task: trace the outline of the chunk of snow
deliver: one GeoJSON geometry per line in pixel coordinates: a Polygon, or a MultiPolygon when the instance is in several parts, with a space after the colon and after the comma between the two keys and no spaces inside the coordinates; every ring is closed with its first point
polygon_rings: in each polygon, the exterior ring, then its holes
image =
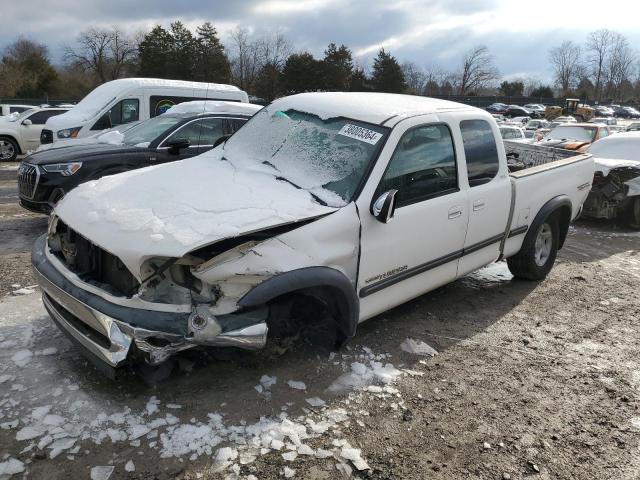
{"type": "Polygon", "coordinates": [[[29,295],[35,293],[35,289],[26,287],[24,288],[22,288],[12,291],[13,296],[14,295],[29,295]]]}
{"type": "Polygon", "coordinates": [[[260,379],[260,383],[263,387],[267,389],[276,384],[277,382],[277,377],[273,376],[274,377],[271,377],[267,375],[263,375],[260,379]]]}
{"type": "Polygon", "coordinates": [[[326,402],[318,397],[313,397],[305,399],[306,402],[313,407],[319,407],[323,406],[327,403],[326,402]]]}
{"type": "Polygon", "coordinates": [[[299,390],[306,390],[306,386],[304,382],[300,381],[297,381],[289,380],[287,383],[291,388],[299,390]]]}
{"type": "Polygon", "coordinates": [[[135,465],[133,461],[131,460],[129,460],[125,465],[124,469],[125,469],[126,472],[134,472],[135,470],[135,465]]]}
{"type": "Polygon", "coordinates": [[[299,446],[298,445],[297,452],[299,455],[314,455],[314,451],[310,446],[303,444],[299,446]]]}
{"type": "Polygon", "coordinates": [[[0,375],[0,384],[4,383],[8,381],[13,381],[15,378],[15,376],[6,374],[2,375],[0,375]]]}
{"type": "Polygon", "coordinates": [[[33,354],[30,350],[24,349],[15,353],[11,358],[12,360],[17,366],[22,367],[26,366],[31,360],[33,356],[33,354]]]}
{"type": "Polygon", "coordinates": [[[0,478],[6,478],[12,475],[24,472],[25,468],[23,462],[12,457],[10,457],[5,461],[0,464],[0,478]]]}
{"type": "Polygon", "coordinates": [[[406,352],[418,355],[429,356],[434,356],[438,354],[436,350],[426,343],[420,340],[415,340],[408,337],[400,346],[401,349],[406,352]]]}
{"type": "Polygon", "coordinates": [[[47,447],[51,449],[49,456],[52,460],[54,458],[64,451],[70,448],[75,444],[76,440],[75,438],[63,438],[53,442],[47,447]]]}
{"type": "Polygon", "coordinates": [[[225,447],[218,449],[216,456],[216,461],[220,463],[229,462],[227,461],[235,460],[238,456],[238,452],[236,449],[229,447],[225,447]]]}
{"type": "Polygon", "coordinates": [[[160,402],[155,396],[152,396],[149,400],[146,405],[146,414],[151,415],[159,411],[158,404],[159,406],[160,402]]]}
{"type": "Polygon", "coordinates": [[[363,470],[367,470],[370,468],[365,460],[361,456],[361,450],[355,448],[343,447],[340,453],[340,457],[345,459],[351,461],[356,468],[361,471],[363,470]]]}
{"type": "Polygon", "coordinates": [[[97,466],[92,468],[90,474],[90,480],[108,480],[112,474],[115,468],[114,466],[97,466]]]}
{"type": "Polygon", "coordinates": [[[282,454],[282,458],[287,461],[294,461],[298,455],[296,451],[289,451],[282,454]]]}
{"type": "Polygon", "coordinates": [[[285,478],[291,478],[295,476],[296,470],[290,468],[286,466],[284,468],[284,474],[285,478]]]}
{"type": "Polygon", "coordinates": [[[44,356],[53,355],[57,353],[58,352],[57,348],[53,347],[49,347],[42,350],[36,352],[36,355],[40,355],[44,356]]]}
{"type": "Polygon", "coordinates": [[[124,141],[124,135],[118,131],[114,130],[100,135],[97,138],[98,143],[114,145],[122,145],[124,141]]]}
{"type": "Polygon", "coordinates": [[[16,440],[20,441],[29,440],[36,438],[44,434],[44,429],[33,426],[26,426],[17,432],[16,436],[16,440]]]}

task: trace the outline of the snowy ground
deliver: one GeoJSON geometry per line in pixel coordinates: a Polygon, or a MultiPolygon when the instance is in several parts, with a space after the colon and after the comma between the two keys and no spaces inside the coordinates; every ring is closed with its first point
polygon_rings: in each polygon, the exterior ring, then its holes
{"type": "Polygon", "coordinates": [[[112,382],[97,373],[47,319],[28,269],[29,242],[46,226],[46,219],[20,211],[9,197],[0,198],[0,433],[0,477],[48,479],[89,478],[197,479],[202,478],[442,478],[561,478],[636,479],[640,468],[640,308],[637,297],[640,286],[639,235],[597,223],[575,226],[550,278],[539,284],[513,281],[504,264],[496,264],[363,324],[349,348],[336,354],[302,348],[274,358],[258,353],[190,352],[180,357],[180,366],[168,380],[152,387],[129,373],[112,382]]]}

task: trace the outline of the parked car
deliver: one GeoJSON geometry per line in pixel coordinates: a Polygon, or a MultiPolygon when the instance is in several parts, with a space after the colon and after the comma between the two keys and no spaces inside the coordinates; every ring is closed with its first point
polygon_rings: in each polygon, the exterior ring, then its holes
{"type": "Polygon", "coordinates": [[[593,123],[602,124],[610,126],[617,125],[617,119],[613,117],[595,117],[589,121],[589,123],[593,123]]]}
{"type": "Polygon", "coordinates": [[[508,108],[509,107],[505,104],[501,103],[495,103],[486,108],[487,111],[494,114],[499,114],[504,115],[508,108]]]}
{"type": "Polygon", "coordinates": [[[563,124],[559,125],[546,134],[539,144],[548,147],[553,147],[582,152],[586,151],[591,143],[610,135],[610,131],[608,126],[585,123],[577,123],[573,124],[563,124]]]}
{"type": "Polygon", "coordinates": [[[485,110],[441,100],[390,93],[305,93],[277,100],[256,114],[221,147],[194,158],[107,177],[78,186],[55,206],[48,232],[33,245],[32,261],[46,308],[55,322],[106,370],[141,360],[157,365],[176,352],[196,346],[235,346],[247,349],[263,348],[268,338],[305,334],[305,327],[326,317],[303,313],[303,322],[295,323],[300,305],[333,318],[322,331],[329,343],[340,345],[355,335],[357,324],[503,257],[516,277],[537,281],[549,274],[572,220],[579,214],[593,177],[593,159],[587,154],[510,174],[497,124],[485,110]]]}
{"type": "Polygon", "coordinates": [[[632,107],[623,107],[624,114],[622,116],[623,118],[632,119],[639,119],[640,117],[640,112],[636,109],[632,107]]]}
{"type": "Polygon", "coordinates": [[[596,106],[595,109],[595,115],[599,117],[612,117],[614,116],[614,112],[611,108],[604,106],[596,106]]]}
{"type": "Polygon", "coordinates": [[[577,121],[574,117],[570,116],[559,116],[561,117],[556,117],[554,121],[558,123],[577,123],[577,121]]]}
{"type": "Polygon", "coordinates": [[[27,110],[34,108],[32,105],[5,104],[4,104],[0,104],[0,116],[8,116],[8,115],[21,113],[27,110]]]}
{"type": "Polygon", "coordinates": [[[507,117],[513,118],[514,117],[523,117],[536,118],[539,116],[538,113],[517,105],[510,105],[504,114],[506,118],[507,117]]]}
{"type": "Polygon", "coordinates": [[[86,137],[100,131],[131,122],[146,120],[162,114],[172,106],[181,102],[206,99],[210,100],[243,102],[248,104],[248,94],[234,86],[229,85],[146,78],[129,78],[110,81],[99,86],[85,97],[67,113],[49,121],[44,129],[40,140],[43,145],[61,140],[86,137]]]}
{"type": "Polygon", "coordinates": [[[508,123],[511,124],[519,126],[523,126],[528,123],[531,119],[531,118],[527,116],[525,117],[514,117],[507,120],[508,123]]]}
{"type": "Polygon", "coordinates": [[[15,113],[5,117],[0,117],[0,161],[13,161],[20,155],[36,150],[40,143],[40,135],[45,123],[48,119],[65,113],[69,109],[61,108],[32,108],[19,113],[15,113]]]}
{"type": "Polygon", "coordinates": [[[616,133],[620,133],[628,131],[628,127],[624,125],[610,125],[609,127],[610,131],[612,134],[616,133]]]}
{"type": "Polygon", "coordinates": [[[34,212],[48,214],[60,199],[79,184],[105,176],[143,167],[189,158],[211,149],[220,138],[232,134],[262,107],[246,103],[205,101],[183,103],[171,108],[164,114],[139,123],[123,132],[115,131],[101,135],[90,142],[36,152],[24,159],[18,170],[20,204],[25,208],[34,212]]]}
{"type": "Polygon", "coordinates": [[[529,130],[534,131],[544,128],[548,127],[549,123],[549,122],[545,120],[531,119],[524,126],[525,130],[529,130]]]}
{"type": "Polygon", "coordinates": [[[589,152],[594,156],[595,164],[595,174],[592,188],[585,203],[584,216],[589,217],[622,221],[640,229],[640,132],[630,132],[616,135],[599,140],[591,145],[589,152]]]}
{"type": "Polygon", "coordinates": [[[640,131],[640,122],[632,122],[626,127],[626,131],[640,131]]]}
{"type": "Polygon", "coordinates": [[[528,104],[523,107],[531,111],[538,113],[539,116],[544,116],[546,108],[544,105],[538,104],[528,104]]]}
{"type": "Polygon", "coordinates": [[[502,139],[507,140],[518,141],[522,142],[526,141],[528,142],[524,129],[520,127],[507,125],[503,125],[499,128],[502,139]]]}

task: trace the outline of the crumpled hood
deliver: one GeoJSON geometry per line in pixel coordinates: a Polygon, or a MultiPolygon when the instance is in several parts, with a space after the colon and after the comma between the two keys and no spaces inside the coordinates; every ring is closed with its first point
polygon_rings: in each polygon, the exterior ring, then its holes
{"type": "Polygon", "coordinates": [[[590,144],[590,142],[581,141],[572,139],[551,139],[547,140],[543,140],[542,145],[550,147],[560,148],[568,150],[578,150],[583,147],[590,144]]]}
{"type": "Polygon", "coordinates": [[[117,256],[138,279],[142,262],[151,257],[181,257],[193,250],[219,240],[279,225],[300,221],[333,212],[336,208],[323,206],[315,201],[309,193],[275,177],[269,170],[240,169],[220,157],[224,151],[220,147],[202,155],[186,160],[131,171],[82,184],[67,194],[56,206],[54,213],[71,228],[102,248],[117,256]]]}

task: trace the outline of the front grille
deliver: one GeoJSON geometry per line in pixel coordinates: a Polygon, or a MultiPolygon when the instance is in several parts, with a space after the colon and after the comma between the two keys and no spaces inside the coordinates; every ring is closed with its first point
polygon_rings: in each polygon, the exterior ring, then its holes
{"type": "Polygon", "coordinates": [[[47,129],[43,129],[41,132],[40,139],[40,143],[43,144],[49,144],[53,143],[53,133],[52,131],[47,129]]]}
{"type": "Polygon", "coordinates": [[[40,174],[37,166],[22,162],[18,170],[18,182],[20,195],[30,199],[34,197],[40,174]]]}
{"type": "Polygon", "coordinates": [[[58,219],[55,235],[56,241],[49,240],[49,245],[52,252],[65,263],[68,268],[84,281],[100,288],[113,295],[130,297],[136,292],[140,285],[137,280],[120,260],[119,258],[104,250],[70,228],[58,219]]]}

